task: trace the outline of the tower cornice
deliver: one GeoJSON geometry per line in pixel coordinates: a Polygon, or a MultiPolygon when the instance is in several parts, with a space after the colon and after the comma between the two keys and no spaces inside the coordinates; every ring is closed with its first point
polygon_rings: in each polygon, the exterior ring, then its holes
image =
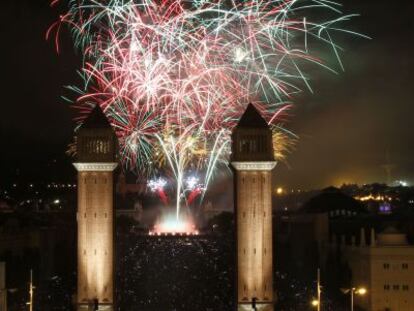
{"type": "Polygon", "coordinates": [[[275,161],[259,161],[255,162],[251,161],[251,162],[234,161],[230,163],[236,170],[241,171],[271,171],[275,167],[277,162],[275,161]]]}
{"type": "Polygon", "coordinates": [[[97,162],[98,163],[73,163],[73,164],[77,170],[78,171],[112,171],[116,168],[118,164],[116,163],[110,162],[104,163],[106,162],[101,163],[97,162]]]}

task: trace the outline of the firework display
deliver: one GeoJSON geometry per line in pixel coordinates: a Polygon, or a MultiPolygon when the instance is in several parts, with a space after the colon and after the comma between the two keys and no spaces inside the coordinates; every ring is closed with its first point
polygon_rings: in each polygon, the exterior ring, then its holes
{"type": "Polygon", "coordinates": [[[157,193],[163,203],[166,205],[168,204],[168,198],[165,192],[165,189],[164,189],[167,183],[167,181],[166,180],[162,178],[157,178],[159,179],[153,179],[148,182],[148,186],[152,192],[157,193]]]}
{"type": "MultiPolygon", "coordinates": [[[[168,172],[176,181],[176,201],[178,218],[180,203],[192,201],[207,188],[218,164],[227,164],[230,151],[229,145],[231,132],[249,102],[254,103],[273,129],[276,144],[275,157],[283,161],[296,136],[283,128],[291,105],[292,95],[310,87],[309,78],[302,69],[314,64],[333,71],[318,55],[334,55],[340,68],[339,47],[332,39],[337,32],[353,33],[342,28],[341,24],[352,16],[342,15],[338,4],[324,0],[128,0],[68,0],[68,10],[49,30],[47,35],[55,35],[57,49],[62,24],[68,24],[77,49],[83,56],[82,77],[85,85],[70,88],[77,94],[75,104],[83,114],[95,104],[100,105],[113,126],[119,139],[121,159],[125,167],[148,177],[168,172]],[[183,192],[188,191],[189,171],[198,172],[203,181],[197,184],[188,196],[183,192]]],[[[161,186],[153,191],[164,193],[163,202],[168,200],[161,186]]]]}

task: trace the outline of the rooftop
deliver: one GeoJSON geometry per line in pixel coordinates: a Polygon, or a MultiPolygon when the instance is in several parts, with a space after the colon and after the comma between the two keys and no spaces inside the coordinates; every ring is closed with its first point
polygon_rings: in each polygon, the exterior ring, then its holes
{"type": "Polygon", "coordinates": [[[93,129],[111,128],[111,125],[108,120],[105,114],[102,110],[98,104],[97,104],[92,110],[82,124],[80,128],[93,129]]]}
{"type": "Polygon", "coordinates": [[[264,128],[268,129],[269,128],[268,124],[253,104],[249,103],[245,111],[241,117],[237,125],[237,128],[264,128]]]}

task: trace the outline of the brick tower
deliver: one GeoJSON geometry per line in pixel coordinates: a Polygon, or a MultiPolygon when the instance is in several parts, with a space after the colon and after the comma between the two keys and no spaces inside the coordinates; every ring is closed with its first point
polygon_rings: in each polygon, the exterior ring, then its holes
{"type": "Polygon", "coordinates": [[[78,172],[78,206],[77,215],[78,237],[78,265],[77,310],[114,310],[114,272],[113,263],[114,259],[113,230],[114,225],[113,194],[113,171],[116,167],[116,138],[110,124],[98,104],[92,111],[77,133],[77,160],[74,164],[78,172]]]}
{"type": "Polygon", "coordinates": [[[232,134],[232,154],[231,163],[235,172],[235,207],[237,238],[237,310],[251,310],[254,306],[258,310],[272,311],[274,303],[273,298],[273,288],[272,239],[272,171],[276,163],[274,157],[271,129],[253,105],[250,103],[232,134]]]}

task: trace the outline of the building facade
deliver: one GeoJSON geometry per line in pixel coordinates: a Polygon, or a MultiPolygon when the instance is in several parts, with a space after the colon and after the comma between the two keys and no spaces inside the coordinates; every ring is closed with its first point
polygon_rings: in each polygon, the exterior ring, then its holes
{"type": "Polygon", "coordinates": [[[7,297],[6,278],[6,266],[5,262],[0,262],[0,311],[7,311],[7,297]]]}
{"type": "Polygon", "coordinates": [[[116,139],[113,131],[102,110],[97,105],[77,132],[77,160],[74,164],[78,172],[78,205],[77,216],[78,238],[78,275],[77,298],[77,310],[84,310],[92,309],[97,310],[114,310],[114,247],[113,236],[114,220],[113,197],[114,188],[113,183],[113,171],[116,167],[116,139]]]}
{"type": "Polygon", "coordinates": [[[376,237],[373,228],[371,231],[370,243],[368,245],[365,235],[365,231],[361,230],[359,245],[356,245],[355,238],[352,239],[353,243],[342,248],[343,257],[347,262],[350,268],[352,276],[352,283],[355,288],[360,286],[368,288],[368,294],[360,297],[355,296],[355,304],[360,306],[369,311],[405,311],[414,310],[414,246],[408,244],[406,235],[400,232],[394,228],[390,227],[379,233],[376,237]]]}
{"type": "Polygon", "coordinates": [[[273,252],[272,233],[272,170],[275,166],[272,138],[272,134],[266,122],[252,104],[249,105],[232,134],[232,155],[231,164],[235,172],[235,207],[237,238],[237,310],[250,310],[254,309],[272,311],[274,305],[272,256],[273,252]]]}

